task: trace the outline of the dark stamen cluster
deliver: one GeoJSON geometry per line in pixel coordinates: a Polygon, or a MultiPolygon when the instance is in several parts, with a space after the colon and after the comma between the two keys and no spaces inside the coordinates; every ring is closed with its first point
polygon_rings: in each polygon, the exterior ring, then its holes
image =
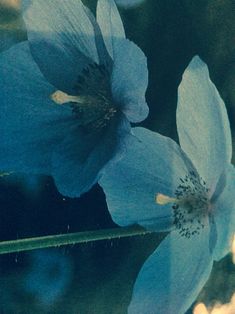
{"type": "Polygon", "coordinates": [[[76,92],[79,96],[82,102],[78,102],[72,104],[73,109],[74,113],[78,115],[80,125],[91,131],[101,129],[107,125],[109,121],[113,118],[117,110],[116,106],[113,103],[110,84],[110,75],[107,69],[102,65],[95,64],[91,64],[86,68],[84,69],[82,73],[79,77],[78,82],[76,86],[76,92]]]}
{"type": "Polygon", "coordinates": [[[194,171],[190,171],[184,178],[180,178],[180,183],[175,192],[177,202],[173,204],[172,208],[174,212],[174,223],[176,227],[179,231],[180,235],[184,236],[188,238],[196,234],[199,234],[200,230],[205,228],[204,221],[208,214],[208,208],[209,204],[208,197],[208,188],[206,187],[206,183],[202,178],[198,177],[194,171]]]}

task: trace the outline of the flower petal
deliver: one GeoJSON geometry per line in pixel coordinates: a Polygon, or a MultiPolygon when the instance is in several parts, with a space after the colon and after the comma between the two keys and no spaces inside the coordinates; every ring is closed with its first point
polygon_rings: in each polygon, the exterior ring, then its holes
{"type": "Polygon", "coordinates": [[[87,192],[98,180],[101,174],[101,171],[108,162],[113,161],[117,158],[119,158],[123,151],[122,142],[126,135],[126,133],[130,131],[130,124],[122,114],[122,117],[117,117],[115,121],[104,131],[88,133],[79,127],[75,127],[65,140],[61,144],[56,151],[53,157],[53,177],[54,175],[56,185],[61,194],[71,197],[78,197],[83,193],[87,192]]]}
{"type": "Polygon", "coordinates": [[[137,47],[134,43],[128,40],[122,40],[114,42],[114,61],[112,77],[112,90],[113,96],[117,104],[121,106],[122,110],[131,122],[139,122],[143,120],[147,117],[149,110],[145,100],[145,95],[148,84],[148,77],[147,60],[144,54],[141,49],[137,47]]]}
{"type": "Polygon", "coordinates": [[[1,135],[0,140],[0,170],[45,174],[50,174],[50,162],[52,150],[65,136],[70,126],[73,122],[73,116],[70,108],[56,105],[50,100],[50,96],[54,91],[54,87],[47,83],[31,56],[28,42],[24,42],[14,46],[0,55],[0,92],[1,96],[0,109],[0,131],[1,135]]]}
{"type": "Polygon", "coordinates": [[[49,81],[59,89],[67,91],[71,91],[75,84],[82,69],[89,63],[95,62],[100,63],[96,46],[95,32],[92,24],[81,1],[77,0],[62,1],[58,0],[22,0],[23,8],[25,8],[23,16],[25,21],[29,40],[30,41],[32,53],[42,72],[49,81]]]}
{"type": "Polygon", "coordinates": [[[235,200],[234,196],[235,186],[235,169],[232,165],[228,165],[230,166],[226,170],[226,184],[224,189],[222,193],[216,202],[214,210],[215,222],[217,230],[217,241],[215,249],[213,254],[215,260],[219,260],[231,251],[231,246],[233,235],[235,232],[235,200]]]}
{"type": "Polygon", "coordinates": [[[99,0],[97,4],[97,20],[101,30],[107,50],[113,60],[114,56],[113,45],[116,40],[124,39],[125,37],[125,33],[121,18],[119,14],[118,10],[113,0],[99,0]]]}
{"type": "Polygon", "coordinates": [[[210,186],[213,181],[217,180],[223,170],[224,164],[231,161],[232,152],[231,133],[227,114],[225,106],[214,84],[210,81],[207,65],[201,61],[199,57],[194,57],[184,73],[182,81],[179,87],[178,94],[177,125],[181,148],[186,152],[193,162],[198,171],[210,186]]]}
{"type": "Polygon", "coordinates": [[[163,241],[157,249],[147,260],[143,266],[137,278],[134,288],[132,299],[128,310],[128,314],[154,314],[158,313],[165,314],[184,314],[194,301],[207,280],[212,268],[212,258],[209,251],[208,239],[209,235],[209,228],[204,228],[199,235],[192,236],[190,239],[180,236],[177,232],[171,232],[163,241]]]}
{"type": "Polygon", "coordinates": [[[96,19],[93,14],[88,7],[84,6],[84,9],[93,26],[94,30],[96,46],[99,57],[99,63],[104,65],[108,68],[111,68],[113,62],[106,48],[103,37],[101,31],[100,27],[97,22],[96,19]]]}
{"type": "Polygon", "coordinates": [[[180,177],[184,177],[189,171],[194,169],[190,162],[177,144],[169,138],[163,136],[143,128],[133,128],[133,134],[128,137],[126,141],[126,151],[122,159],[118,162],[106,168],[104,174],[99,182],[104,190],[109,210],[114,221],[119,225],[124,226],[137,223],[149,229],[158,231],[169,230],[172,226],[172,204],[164,205],[158,205],[155,200],[157,192],[174,198],[175,188],[180,184],[180,177]]]}

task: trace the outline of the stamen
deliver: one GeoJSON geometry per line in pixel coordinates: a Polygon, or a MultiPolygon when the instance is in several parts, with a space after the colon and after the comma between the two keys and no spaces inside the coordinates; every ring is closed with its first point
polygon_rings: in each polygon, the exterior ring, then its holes
{"type": "Polygon", "coordinates": [[[59,90],[57,90],[57,91],[50,95],[51,99],[56,103],[61,105],[67,103],[71,102],[78,103],[84,103],[84,98],[80,96],[73,96],[69,95],[66,93],[59,90]]]}
{"type": "Polygon", "coordinates": [[[74,91],[74,95],[70,95],[60,90],[58,90],[51,94],[50,97],[56,104],[62,105],[68,103],[72,109],[72,110],[78,121],[79,129],[86,133],[98,132],[102,130],[111,123],[115,116],[118,112],[118,108],[113,99],[110,84],[110,73],[104,66],[96,64],[89,64],[78,77],[77,84],[73,87],[74,91]]]}
{"type": "Polygon", "coordinates": [[[165,205],[171,203],[176,203],[178,200],[175,198],[170,197],[160,193],[159,192],[156,196],[155,200],[157,204],[161,205],[165,205]]]}
{"type": "Polygon", "coordinates": [[[164,205],[171,204],[173,212],[174,222],[175,228],[179,230],[180,235],[188,238],[196,234],[199,234],[200,230],[204,228],[206,222],[206,218],[210,215],[211,209],[211,204],[209,198],[209,190],[206,186],[206,182],[201,178],[193,171],[191,171],[184,177],[179,179],[179,184],[175,191],[175,197],[170,197],[166,195],[159,193],[157,194],[155,199],[156,203],[160,205],[164,205]]]}

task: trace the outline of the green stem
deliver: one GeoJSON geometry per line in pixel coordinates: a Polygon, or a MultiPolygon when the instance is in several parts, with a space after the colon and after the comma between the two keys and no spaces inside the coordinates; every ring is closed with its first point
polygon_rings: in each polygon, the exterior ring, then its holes
{"type": "Polygon", "coordinates": [[[110,229],[104,229],[92,231],[79,232],[75,233],[70,233],[58,235],[53,235],[38,237],[21,239],[17,240],[5,241],[0,242],[0,254],[14,253],[17,252],[53,247],[58,247],[64,245],[83,243],[102,240],[109,240],[113,239],[147,234],[152,232],[147,231],[143,228],[138,226],[127,227],[110,229]]]}

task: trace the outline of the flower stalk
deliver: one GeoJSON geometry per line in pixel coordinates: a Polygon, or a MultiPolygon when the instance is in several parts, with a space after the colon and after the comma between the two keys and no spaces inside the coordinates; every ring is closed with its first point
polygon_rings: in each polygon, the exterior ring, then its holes
{"type": "Polygon", "coordinates": [[[104,229],[98,230],[63,234],[29,238],[15,240],[5,241],[0,242],[0,254],[15,253],[32,250],[53,247],[58,247],[66,245],[72,245],[80,243],[85,243],[103,240],[119,239],[121,238],[134,236],[145,235],[151,233],[151,231],[148,231],[141,227],[137,226],[130,226],[132,227],[127,227],[108,229],[104,229]]]}

